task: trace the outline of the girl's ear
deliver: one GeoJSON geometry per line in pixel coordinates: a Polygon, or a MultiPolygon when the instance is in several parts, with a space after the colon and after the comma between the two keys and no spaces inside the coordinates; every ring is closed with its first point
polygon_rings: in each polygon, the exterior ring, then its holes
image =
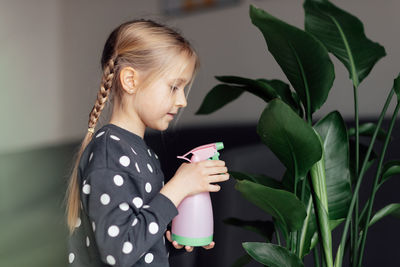
{"type": "Polygon", "coordinates": [[[131,67],[124,67],[120,72],[120,82],[122,86],[122,89],[129,94],[135,93],[137,89],[138,77],[138,72],[134,69],[131,67]]]}

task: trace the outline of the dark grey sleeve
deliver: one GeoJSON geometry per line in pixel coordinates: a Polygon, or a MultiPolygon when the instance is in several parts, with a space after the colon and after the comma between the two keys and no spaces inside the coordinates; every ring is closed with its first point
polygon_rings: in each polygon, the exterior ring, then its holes
{"type": "Polygon", "coordinates": [[[83,206],[91,222],[95,238],[102,261],[105,263],[116,266],[132,266],[146,252],[163,236],[167,226],[178,213],[177,209],[171,200],[159,192],[147,203],[143,203],[144,197],[142,188],[144,188],[143,179],[136,177],[131,173],[117,171],[107,168],[103,168],[92,171],[88,174],[81,191],[82,199],[88,204],[83,206]]]}

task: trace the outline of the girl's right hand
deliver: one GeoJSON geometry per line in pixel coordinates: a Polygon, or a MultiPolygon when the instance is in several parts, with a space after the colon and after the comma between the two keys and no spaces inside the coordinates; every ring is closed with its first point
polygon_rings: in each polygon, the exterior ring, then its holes
{"type": "Polygon", "coordinates": [[[229,179],[229,175],[227,167],[225,166],[225,162],[221,160],[204,160],[204,161],[189,163],[183,163],[178,169],[173,177],[174,183],[178,184],[181,189],[185,190],[185,196],[189,196],[203,192],[217,192],[220,190],[220,186],[211,183],[221,182],[225,181],[229,179]]]}

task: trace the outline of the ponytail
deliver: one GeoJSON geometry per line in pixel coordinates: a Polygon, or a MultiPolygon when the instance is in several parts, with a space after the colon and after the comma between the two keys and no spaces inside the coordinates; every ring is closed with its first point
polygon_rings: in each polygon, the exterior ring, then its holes
{"type": "Polygon", "coordinates": [[[97,95],[97,98],[89,116],[88,126],[88,130],[83,140],[77,153],[76,153],[73,161],[74,163],[67,190],[66,199],[65,201],[67,206],[66,211],[67,225],[70,235],[72,235],[79,220],[80,210],[79,211],[80,197],[79,184],[78,179],[79,163],[83,152],[92,139],[96,125],[110,93],[114,74],[114,59],[111,59],[104,69],[100,89],[97,95]]]}

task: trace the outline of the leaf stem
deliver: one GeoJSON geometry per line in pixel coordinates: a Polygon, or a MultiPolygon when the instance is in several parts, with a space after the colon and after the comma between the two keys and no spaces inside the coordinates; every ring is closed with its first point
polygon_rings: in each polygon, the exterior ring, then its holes
{"type": "MultiPolygon", "coordinates": [[[[356,85],[353,84],[354,99],[355,115],[355,121],[356,123],[355,128],[356,150],[356,164],[354,172],[355,172],[355,176],[353,177],[358,177],[359,171],[359,120],[358,99],[358,94],[356,85]]],[[[358,193],[357,191],[356,198],[356,205],[354,213],[354,228],[352,231],[352,237],[353,237],[352,241],[353,249],[352,247],[353,253],[352,257],[353,255],[352,262],[354,262],[357,258],[358,251],[357,242],[358,238],[359,218],[358,214],[359,210],[359,198],[358,193]]]]}
{"type": "MultiPolygon", "coordinates": [[[[358,177],[356,187],[353,194],[349,209],[347,215],[345,224],[341,239],[340,246],[343,248],[345,244],[352,213],[355,205],[356,196],[358,195],[359,190],[362,180],[364,173],[366,170],[367,162],[371,153],[374,144],[383,119],[394,93],[394,86],[390,92],[380,115],[377,126],[375,130],[370,144],[368,148],[367,153],[363,161],[362,167],[358,177]]],[[[335,267],[340,267],[342,266],[344,250],[339,248],[336,260],[335,267]]]]}
{"type": "Polygon", "coordinates": [[[369,223],[372,211],[372,208],[376,192],[377,192],[377,187],[382,168],[382,165],[390,139],[391,133],[393,129],[400,106],[400,102],[397,102],[397,104],[394,112],[392,116],[391,122],[389,128],[382,151],[381,155],[379,160],[378,167],[375,177],[371,195],[371,198],[368,204],[368,210],[367,217],[365,221],[365,225],[363,231],[361,242],[360,257],[359,255],[357,267],[361,266],[364,248],[369,225],[369,223]]]}

